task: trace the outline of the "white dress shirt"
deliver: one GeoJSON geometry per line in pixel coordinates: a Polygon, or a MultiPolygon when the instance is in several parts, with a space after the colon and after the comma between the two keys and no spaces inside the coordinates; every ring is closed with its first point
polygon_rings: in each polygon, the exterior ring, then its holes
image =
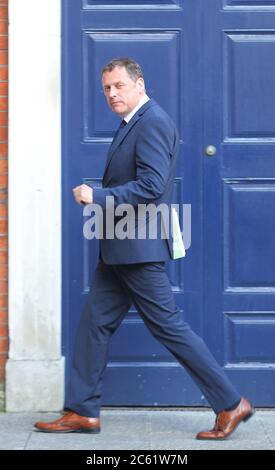
{"type": "Polygon", "coordinates": [[[141,99],[134,109],[123,118],[126,122],[127,124],[134,115],[144,104],[150,100],[150,98],[145,94],[141,99]]]}

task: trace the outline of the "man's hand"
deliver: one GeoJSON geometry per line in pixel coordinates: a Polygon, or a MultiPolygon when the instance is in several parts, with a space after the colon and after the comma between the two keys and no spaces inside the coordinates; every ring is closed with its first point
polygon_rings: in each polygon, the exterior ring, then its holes
{"type": "Polygon", "coordinates": [[[79,186],[78,186],[73,189],[73,194],[76,202],[80,204],[91,204],[93,201],[93,189],[87,185],[83,184],[79,186]]]}

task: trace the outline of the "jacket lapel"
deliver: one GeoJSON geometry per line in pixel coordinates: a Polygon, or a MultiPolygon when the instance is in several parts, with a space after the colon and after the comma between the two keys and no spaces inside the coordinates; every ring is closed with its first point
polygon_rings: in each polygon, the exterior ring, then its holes
{"type": "Polygon", "coordinates": [[[153,99],[151,99],[143,105],[135,114],[130,120],[128,123],[119,134],[118,138],[113,140],[109,149],[103,177],[104,178],[106,174],[109,165],[116,150],[120,144],[124,139],[131,129],[144,113],[145,111],[156,103],[153,99]]]}

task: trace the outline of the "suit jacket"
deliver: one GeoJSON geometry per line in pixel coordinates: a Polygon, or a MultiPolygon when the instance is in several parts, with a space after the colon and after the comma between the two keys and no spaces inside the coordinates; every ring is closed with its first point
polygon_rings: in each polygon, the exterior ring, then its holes
{"type": "MultiPolygon", "coordinates": [[[[134,208],[134,213],[131,221],[137,237],[136,227],[141,220],[145,220],[143,229],[148,231],[148,225],[151,221],[149,213],[145,219],[138,213],[138,205],[143,204],[166,204],[170,207],[173,189],[176,161],[179,148],[179,139],[174,123],[164,110],[152,99],[140,108],[111,144],[107,158],[103,179],[103,187],[93,189],[93,202],[100,205],[104,211],[104,216],[110,217],[106,203],[106,196],[113,196],[115,209],[119,204],[131,204],[134,208]]],[[[172,256],[172,239],[161,239],[161,214],[156,212],[157,224],[156,239],[149,239],[147,234],[146,239],[130,238],[120,239],[116,237],[112,239],[107,239],[104,224],[104,237],[100,242],[100,253],[103,260],[106,264],[121,264],[138,263],[169,260],[172,256]]],[[[115,228],[123,216],[123,215],[114,217],[115,228]]]]}

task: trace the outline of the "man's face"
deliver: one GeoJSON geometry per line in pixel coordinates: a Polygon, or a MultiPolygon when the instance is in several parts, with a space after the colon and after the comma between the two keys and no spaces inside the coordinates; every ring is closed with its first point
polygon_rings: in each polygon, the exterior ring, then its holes
{"type": "Polygon", "coordinates": [[[102,83],[105,95],[109,105],[113,112],[117,113],[122,118],[132,111],[140,101],[141,97],[145,94],[144,81],[142,78],[138,78],[135,82],[128,74],[125,67],[115,67],[111,72],[105,71],[102,77],[102,83]]]}

